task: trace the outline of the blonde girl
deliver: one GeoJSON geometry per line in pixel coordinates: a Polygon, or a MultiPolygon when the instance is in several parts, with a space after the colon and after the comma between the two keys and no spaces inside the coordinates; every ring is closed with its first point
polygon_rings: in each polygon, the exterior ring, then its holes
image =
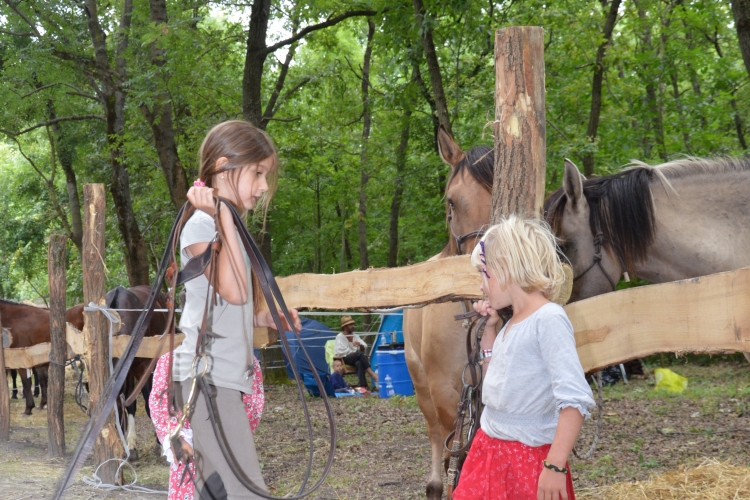
{"type": "Polygon", "coordinates": [[[564,279],[564,272],[556,250],[555,239],[544,222],[511,216],[488,230],[472,254],[472,262],[483,275],[481,289],[487,298],[474,304],[475,310],[488,318],[481,344],[484,370],[483,397],[484,408],[481,424],[463,467],[459,483],[454,495],[454,499],[573,500],[575,496],[567,460],[589,411],[595,404],[577,354],[572,326],[562,307],[552,302],[558,295],[564,279]],[[499,320],[497,311],[508,306],[513,306],[513,316],[498,334],[494,332],[499,320]]]}
{"type": "MultiPolygon", "coordinates": [[[[199,329],[202,323],[207,298],[216,293],[220,297],[213,310],[207,353],[209,394],[199,392],[194,413],[190,420],[193,432],[193,449],[183,445],[189,452],[193,452],[196,466],[196,492],[209,499],[213,493],[205,482],[215,471],[221,477],[229,499],[259,498],[244,487],[232,472],[220,449],[208,418],[206,398],[210,397],[217,414],[217,420],[237,463],[243,467],[246,478],[265,488],[242,396],[253,392],[253,327],[273,326],[270,312],[262,307],[261,291],[254,285],[249,260],[241,245],[229,208],[222,204],[219,209],[219,222],[223,239],[217,262],[211,264],[204,274],[186,283],[186,301],[180,321],[180,329],[187,337],[175,351],[173,371],[176,404],[181,408],[188,397],[199,329]],[[209,286],[210,266],[218,264],[216,290],[209,286]]],[[[183,227],[180,239],[182,265],[205,250],[217,234],[214,196],[225,198],[242,214],[250,210],[265,210],[275,190],[278,171],[277,153],[271,138],[263,131],[244,121],[228,121],[215,126],[209,131],[200,148],[200,177],[186,195],[195,209],[183,227]]],[[[289,309],[296,327],[300,328],[297,311],[289,309]]]]}

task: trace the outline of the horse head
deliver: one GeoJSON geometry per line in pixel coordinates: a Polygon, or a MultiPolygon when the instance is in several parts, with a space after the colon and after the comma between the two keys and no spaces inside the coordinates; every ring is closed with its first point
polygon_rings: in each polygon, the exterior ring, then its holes
{"type": "Polygon", "coordinates": [[[438,131],[438,143],[440,156],[451,168],[450,174],[445,193],[446,205],[446,217],[451,235],[450,241],[442,252],[443,256],[466,254],[471,252],[482,234],[490,219],[494,165],[494,150],[486,146],[477,146],[464,153],[451,136],[441,125],[438,131]]]}
{"type": "Polygon", "coordinates": [[[605,183],[605,178],[587,180],[572,161],[565,159],[563,186],[550,195],[545,202],[544,209],[546,218],[558,239],[559,247],[563,255],[563,261],[567,260],[573,269],[574,277],[573,289],[569,302],[579,300],[613,291],[620,277],[625,269],[609,236],[611,232],[609,210],[602,202],[606,205],[606,196],[601,196],[602,186],[606,190],[610,183],[605,183]]]}

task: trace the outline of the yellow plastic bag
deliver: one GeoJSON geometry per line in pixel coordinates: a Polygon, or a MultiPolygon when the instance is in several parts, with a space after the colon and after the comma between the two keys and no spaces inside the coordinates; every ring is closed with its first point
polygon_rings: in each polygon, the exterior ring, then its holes
{"type": "Polygon", "coordinates": [[[686,389],[688,385],[688,379],[666,368],[659,368],[655,370],[656,389],[663,389],[669,392],[680,393],[686,389]]]}

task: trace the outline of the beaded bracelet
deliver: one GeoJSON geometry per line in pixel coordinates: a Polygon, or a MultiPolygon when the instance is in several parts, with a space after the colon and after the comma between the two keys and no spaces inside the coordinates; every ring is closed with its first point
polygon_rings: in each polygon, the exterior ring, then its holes
{"type": "Polygon", "coordinates": [[[491,348],[489,349],[483,349],[481,352],[481,354],[480,358],[483,359],[487,358],[492,357],[493,350],[491,348]]]}
{"type": "Polygon", "coordinates": [[[543,460],[543,464],[545,468],[555,471],[560,473],[567,474],[569,470],[567,467],[564,467],[560,468],[554,465],[549,463],[545,460],[543,460]]]}

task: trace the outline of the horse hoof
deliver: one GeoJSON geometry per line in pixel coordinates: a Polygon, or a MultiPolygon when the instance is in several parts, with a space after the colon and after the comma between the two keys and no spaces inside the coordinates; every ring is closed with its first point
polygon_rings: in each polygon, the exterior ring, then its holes
{"type": "Polygon", "coordinates": [[[131,449],[130,451],[130,455],[129,459],[132,461],[137,461],[139,458],[138,450],[136,449],[131,449]]]}
{"type": "Polygon", "coordinates": [[[17,394],[13,394],[11,397],[11,399],[19,400],[18,399],[18,398],[17,394]]]}
{"type": "Polygon", "coordinates": [[[426,495],[427,499],[431,500],[433,499],[438,500],[442,498],[443,486],[442,482],[429,482],[426,488],[426,495]]]}

